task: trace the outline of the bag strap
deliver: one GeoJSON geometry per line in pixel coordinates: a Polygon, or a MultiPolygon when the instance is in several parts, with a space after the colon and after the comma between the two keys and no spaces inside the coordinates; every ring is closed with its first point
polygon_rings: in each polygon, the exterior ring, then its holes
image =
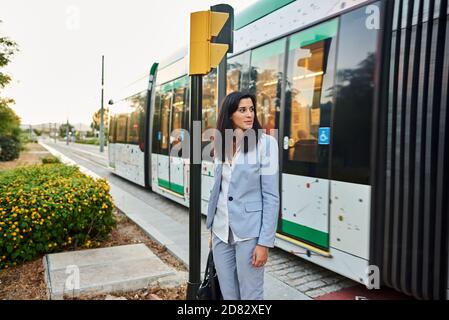
{"type": "Polygon", "coordinates": [[[206,265],[204,278],[206,278],[209,274],[210,276],[211,269],[214,267],[213,254],[212,250],[209,251],[208,259],[206,265]]]}

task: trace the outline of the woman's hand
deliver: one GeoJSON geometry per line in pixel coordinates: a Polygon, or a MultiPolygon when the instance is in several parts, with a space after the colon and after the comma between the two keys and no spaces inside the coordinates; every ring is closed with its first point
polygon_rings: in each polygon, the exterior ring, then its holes
{"type": "Polygon", "coordinates": [[[259,245],[258,244],[254,250],[252,260],[252,265],[255,267],[261,267],[265,265],[268,259],[268,253],[269,249],[270,248],[259,245]]]}

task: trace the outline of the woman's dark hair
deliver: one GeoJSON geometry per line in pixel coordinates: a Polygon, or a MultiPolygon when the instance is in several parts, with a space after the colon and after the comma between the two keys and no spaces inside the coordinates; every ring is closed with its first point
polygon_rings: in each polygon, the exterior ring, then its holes
{"type": "MultiPolygon", "coordinates": [[[[220,108],[218,117],[217,122],[217,134],[221,134],[221,147],[222,151],[221,154],[218,152],[214,152],[214,157],[220,157],[223,162],[225,158],[225,151],[226,143],[230,143],[225,140],[226,134],[225,136],[226,129],[234,129],[233,124],[231,117],[237,110],[241,100],[250,98],[254,107],[254,116],[255,114],[252,130],[254,131],[256,138],[256,144],[259,142],[260,134],[259,132],[262,128],[258,120],[257,114],[256,97],[252,94],[244,92],[234,92],[226,96],[220,108]]],[[[244,139],[244,153],[248,153],[248,150],[252,150],[255,146],[255,144],[249,145],[252,141],[245,136],[244,139]]],[[[216,136],[215,141],[220,141],[216,136]]]]}

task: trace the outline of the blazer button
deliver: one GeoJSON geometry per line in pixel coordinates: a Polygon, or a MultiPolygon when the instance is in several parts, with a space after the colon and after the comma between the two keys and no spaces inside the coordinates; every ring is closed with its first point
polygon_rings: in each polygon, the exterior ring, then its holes
{"type": "Polygon", "coordinates": [[[229,201],[233,201],[233,197],[229,197],[229,201]]]}

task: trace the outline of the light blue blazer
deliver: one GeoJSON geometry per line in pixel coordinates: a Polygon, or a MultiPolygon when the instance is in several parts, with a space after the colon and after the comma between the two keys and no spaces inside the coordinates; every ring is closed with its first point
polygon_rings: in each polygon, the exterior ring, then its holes
{"type": "MultiPolygon", "coordinates": [[[[279,171],[278,144],[276,139],[269,135],[262,133],[258,146],[246,154],[242,150],[234,160],[232,174],[228,192],[228,214],[230,227],[239,238],[258,238],[258,244],[267,247],[274,247],[274,243],[279,213],[279,171]]],[[[209,230],[212,226],[217,207],[221,186],[222,164],[217,160],[215,166],[215,181],[211,193],[208,206],[206,226],[209,230]]]]}

